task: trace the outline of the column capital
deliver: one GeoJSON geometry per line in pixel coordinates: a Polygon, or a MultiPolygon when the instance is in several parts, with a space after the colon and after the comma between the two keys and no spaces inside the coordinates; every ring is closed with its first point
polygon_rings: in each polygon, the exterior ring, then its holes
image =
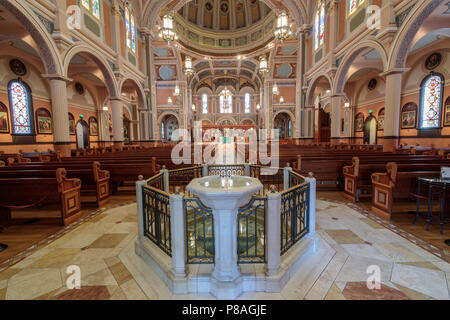
{"type": "Polygon", "coordinates": [[[345,93],[332,93],[330,96],[330,98],[344,98],[346,97],[345,93]]]}
{"type": "Polygon", "coordinates": [[[57,74],[41,74],[42,77],[47,79],[50,80],[55,80],[66,81],[64,82],[69,83],[73,81],[73,80],[74,79],[70,78],[57,74]]]}
{"type": "Polygon", "coordinates": [[[411,68],[394,68],[387,71],[380,73],[379,75],[383,77],[389,76],[395,74],[402,74],[407,72],[411,70],[411,68]]]}
{"type": "Polygon", "coordinates": [[[329,13],[332,14],[336,13],[336,11],[339,5],[340,0],[334,0],[330,1],[329,13]]]}
{"type": "Polygon", "coordinates": [[[299,28],[301,33],[305,33],[308,34],[312,31],[312,25],[310,24],[304,24],[299,28]]]}

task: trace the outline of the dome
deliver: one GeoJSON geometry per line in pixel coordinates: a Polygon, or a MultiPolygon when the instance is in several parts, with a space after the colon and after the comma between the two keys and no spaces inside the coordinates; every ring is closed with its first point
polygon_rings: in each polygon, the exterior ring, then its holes
{"type": "Polygon", "coordinates": [[[210,49],[219,51],[223,49],[229,52],[235,48],[241,51],[250,50],[255,48],[273,39],[273,31],[275,19],[275,15],[272,11],[264,2],[257,0],[193,0],[184,5],[177,13],[174,18],[176,29],[181,41],[187,46],[201,50],[210,49]]]}

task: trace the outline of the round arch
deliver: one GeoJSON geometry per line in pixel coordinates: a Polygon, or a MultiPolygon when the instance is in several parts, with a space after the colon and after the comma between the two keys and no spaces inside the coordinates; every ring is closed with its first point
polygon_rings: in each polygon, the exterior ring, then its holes
{"type": "Polygon", "coordinates": [[[388,64],[388,60],[386,51],[383,46],[376,40],[371,39],[367,39],[360,42],[353,50],[348,52],[344,57],[337,70],[334,84],[333,89],[334,94],[338,93],[342,93],[346,82],[349,69],[352,64],[359,55],[363,51],[368,48],[371,48],[377,51],[381,57],[382,63],[382,70],[385,71],[388,64]]]}
{"type": "Polygon", "coordinates": [[[179,118],[177,114],[173,112],[167,111],[169,112],[164,112],[158,117],[157,122],[157,129],[158,127],[157,134],[157,139],[161,140],[161,123],[163,119],[167,116],[171,116],[175,117],[177,121],[179,126],[181,125],[180,119],[179,118]]]}
{"type": "Polygon", "coordinates": [[[139,81],[134,77],[130,75],[127,75],[122,79],[118,85],[118,89],[120,94],[126,81],[130,81],[134,83],[138,97],[138,102],[139,106],[144,107],[145,105],[145,95],[144,90],[139,83],[139,81]]]}
{"type": "Polygon", "coordinates": [[[246,122],[250,122],[253,124],[251,125],[256,125],[254,120],[250,118],[245,118],[241,120],[240,124],[242,125],[246,122]]]}
{"type": "Polygon", "coordinates": [[[392,44],[388,62],[388,70],[405,67],[407,58],[414,38],[416,34],[426,19],[431,15],[434,10],[442,4],[449,1],[445,0],[423,0],[417,2],[416,6],[412,9],[397,33],[392,44]]]}
{"type": "Polygon", "coordinates": [[[329,75],[325,73],[319,73],[312,79],[311,84],[308,88],[307,91],[306,95],[307,99],[307,106],[311,106],[314,105],[314,91],[316,87],[318,82],[321,78],[325,78],[328,82],[330,87],[330,91],[333,87],[333,82],[329,75]]]}
{"type": "Polygon", "coordinates": [[[64,71],[64,76],[68,77],[68,74],[70,63],[74,56],[80,53],[84,53],[88,55],[96,64],[101,71],[105,79],[105,84],[108,90],[109,95],[112,99],[120,97],[117,84],[117,82],[115,79],[113,71],[107,62],[100,53],[85,45],[75,45],[68,50],[64,55],[63,61],[64,71]]]}
{"type": "Polygon", "coordinates": [[[25,29],[31,36],[36,44],[40,52],[41,58],[45,67],[47,74],[63,75],[63,64],[57,48],[51,36],[42,23],[28,6],[25,1],[13,0],[0,0],[0,5],[2,6],[17,18],[25,29]]]}
{"type": "Polygon", "coordinates": [[[223,121],[227,120],[231,122],[234,126],[235,125],[237,124],[236,120],[233,117],[225,116],[220,118],[216,121],[217,126],[218,125],[220,125],[223,121]]]}

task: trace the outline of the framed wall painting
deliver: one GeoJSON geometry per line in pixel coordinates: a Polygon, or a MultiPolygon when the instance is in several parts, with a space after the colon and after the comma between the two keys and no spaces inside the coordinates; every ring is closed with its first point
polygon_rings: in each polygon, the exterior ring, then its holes
{"type": "Polygon", "coordinates": [[[442,56],[440,53],[436,52],[427,57],[425,64],[426,69],[431,70],[432,70],[439,66],[442,60],[442,56]]]}
{"type": "Polygon", "coordinates": [[[70,135],[74,135],[76,134],[75,125],[75,120],[73,114],[69,113],[68,112],[69,124],[69,131],[70,135]]]}
{"type": "Polygon", "coordinates": [[[417,118],[417,106],[415,103],[411,102],[406,104],[405,104],[402,109],[401,116],[401,129],[412,129],[416,128],[417,118]]]}
{"type": "Polygon", "coordinates": [[[9,123],[8,110],[6,106],[0,102],[0,133],[9,133],[9,123]]]}
{"type": "Polygon", "coordinates": [[[385,113],[385,108],[383,108],[379,111],[378,116],[378,125],[377,130],[380,131],[384,131],[384,127],[385,113]]]}
{"type": "Polygon", "coordinates": [[[443,125],[446,126],[450,126],[450,95],[445,102],[444,109],[444,114],[443,125]]]}
{"type": "Polygon", "coordinates": [[[38,134],[52,134],[52,121],[50,112],[46,109],[42,108],[39,108],[36,112],[36,116],[37,130],[38,134]]]}
{"type": "Polygon", "coordinates": [[[363,131],[364,123],[364,115],[362,113],[358,113],[355,117],[355,132],[361,132],[363,131]]]}
{"type": "Polygon", "coordinates": [[[90,117],[89,120],[89,125],[90,135],[93,136],[97,136],[99,135],[98,130],[98,123],[96,118],[94,117],[90,117]]]}

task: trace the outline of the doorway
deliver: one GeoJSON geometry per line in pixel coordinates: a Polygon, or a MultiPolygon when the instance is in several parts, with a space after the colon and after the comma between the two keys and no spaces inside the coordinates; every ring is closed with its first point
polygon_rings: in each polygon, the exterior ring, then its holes
{"type": "Polygon", "coordinates": [[[377,122],[376,118],[372,115],[370,115],[366,120],[364,126],[364,134],[363,143],[366,144],[376,144],[377,142],[377,122]]]}
{"type": "Polygon", "coordinates": [[[330,113],[326,112],[324,109],[320,108],[319,111],[319,122],[318,120],[319,126],[319,137],[318,142],[321,143],[328,143],[330,142],[331,130],[331,120],[330,113]]]}
{"type": "Polygon", "coordinates": [[[83,120],[79,120],[76,127],[77,147],[79,149],[85,149],[89,147],[89,132],[87,123],[83,120]]]}

